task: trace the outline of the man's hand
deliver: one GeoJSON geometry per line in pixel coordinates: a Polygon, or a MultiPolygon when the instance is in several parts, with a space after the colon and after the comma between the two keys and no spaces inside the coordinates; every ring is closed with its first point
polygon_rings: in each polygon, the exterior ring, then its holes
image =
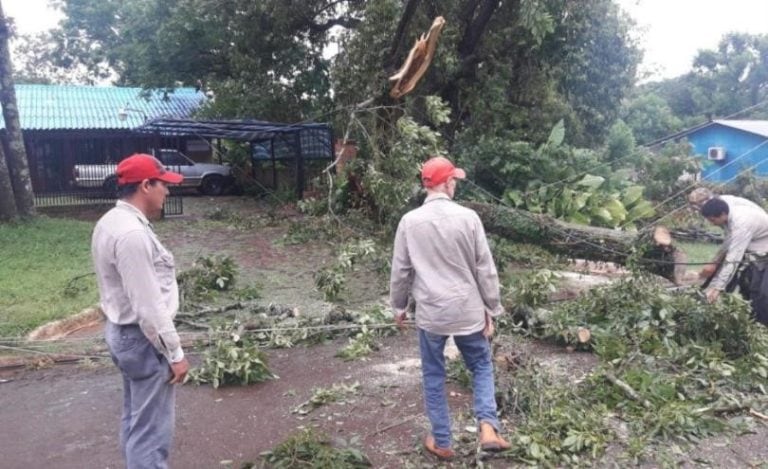
{"type": "Polygon", "coordinates": [[[714,303],[718,298],[721,292],[719,289],[711,288],[710,288],[706,290],[706,298],[709,304],[710,303],[714,303]]]}
{"type": "Polygon", "coordinates": [[[716,272],[717,268],[717,264],[711,263],[712,264],[708,264],[702,268],[698,275],[702,279],[706,279],[710,277],[716,272]]]}
{"type": "Polygon", "coordinates": [[[170,365],[173,375],[172,379],[168,382],[171,384],[178,384],[183,383],[184,379],[188,373],[190,366],[186,357],[180,361],[175,363],[171,363],[170,365]]]}
{"type": "Polygon", "coordinates": [[[401,310],[403,311],[396,311],[394,317],[394,319],[400,331],[405,331],[406,327],[404,322],[407,316],[407,314],[406,310],[401,310]]]}
{"type": "Polygon", "coordinates": [[[483,330],[483,336],[487,338],[487,339],[491,339],[495,332],[495,328],[494,324],[493,319],[490,315],[486,313],[485,318],[485,327],[483,330]]]}

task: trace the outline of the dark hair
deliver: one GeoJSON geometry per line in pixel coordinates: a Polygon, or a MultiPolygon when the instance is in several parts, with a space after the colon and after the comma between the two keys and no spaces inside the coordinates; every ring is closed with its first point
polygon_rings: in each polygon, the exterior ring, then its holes
{"type": "Polygon", "coordinates": [[[718,217],[724,214],[729,214],[729,207],[726,202],[719,198],[715,197],[706,202],[702,207],[700,211],[701,215],[707,218],[714,217],[718,217]]]}
{"type": "MultiPolygon", "coordinates": [[[[136,182],[117,186],[117,197],[120,199],[125,199],[130,197],[137,192],[141,182],[136,182]]],[[[149,179],[150,185],[154,185],[157,181],[157,179],[149,179]]]]}

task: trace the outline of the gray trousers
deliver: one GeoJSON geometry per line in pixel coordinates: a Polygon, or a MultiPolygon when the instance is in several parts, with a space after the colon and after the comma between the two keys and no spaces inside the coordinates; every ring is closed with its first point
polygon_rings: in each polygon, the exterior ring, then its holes
{"type": "Polygon", "coordinates": [[[121,371],[123,380],[124,396],[121,425],[120,442],[127,469],[163,469],[168,467],[167,461],[173,438],[175,415],[175,386],[168,383],[172,375],[167,359],[155,349],[137,325],[117,325],[108,321],[105,330],[105,338],[113,361],[121,371]]]}

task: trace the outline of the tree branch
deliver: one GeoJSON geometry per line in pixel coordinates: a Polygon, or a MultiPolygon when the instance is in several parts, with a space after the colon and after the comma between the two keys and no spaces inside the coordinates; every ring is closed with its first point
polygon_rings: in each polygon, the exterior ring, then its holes
{"type": "MultiPolygon", "coordinates": [[[[464,79],[474,77],[477,64],[481,61],[475,53],[478,47],[490,21],[500,4],[497,0],[482,0],[479,4],[477,0],[467,2],[461,16],[466,19],[463,34],[457,49],[460,64],[457,70],[442,88],[440,95],[450,104],[456,123],[460,118],[459,99],[459,82],[464,79]]],[[[519,6],[519,0],[514,3],[519,6]]]]}
{"type": "Polygon", "coordinates": [[[391,71],[397,68],[397,64],[405,43],[406,30],[421,0],[408,0],[401,16],[395,33],[393,39],[388,56],[384,65],[386,73],[389,75],[391,71]]]}
{"type": "Polygon", "coordinates": [[[335,18],[322,23],[310,23],[309,26],[310,33],[314,34],[326,32],[327,31],[335,26],[341,26],[347,28],[354,28],[361,24],[362,20],[352,17],[347,16],[343,17],[335,18]]]}

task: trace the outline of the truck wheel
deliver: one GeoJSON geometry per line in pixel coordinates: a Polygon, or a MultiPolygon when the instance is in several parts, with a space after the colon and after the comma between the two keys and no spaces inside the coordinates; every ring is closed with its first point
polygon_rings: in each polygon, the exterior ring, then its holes
{"type": "Polygon", "coordinates": [[[112,177],[107,178],[104,182],[102,186],[104,197],[111,198],[117,198],[117,188],[118,186],[116,177],[112,176],[112,177]]]}
{"type": "Polygon", "coordinates": [[[201,192],[206,195],[214,196],[219,195],[223,192],[224,186],[224,180],[222,176],[216,175],[210,175],[203,178],[200,188],[201,192]]]}

